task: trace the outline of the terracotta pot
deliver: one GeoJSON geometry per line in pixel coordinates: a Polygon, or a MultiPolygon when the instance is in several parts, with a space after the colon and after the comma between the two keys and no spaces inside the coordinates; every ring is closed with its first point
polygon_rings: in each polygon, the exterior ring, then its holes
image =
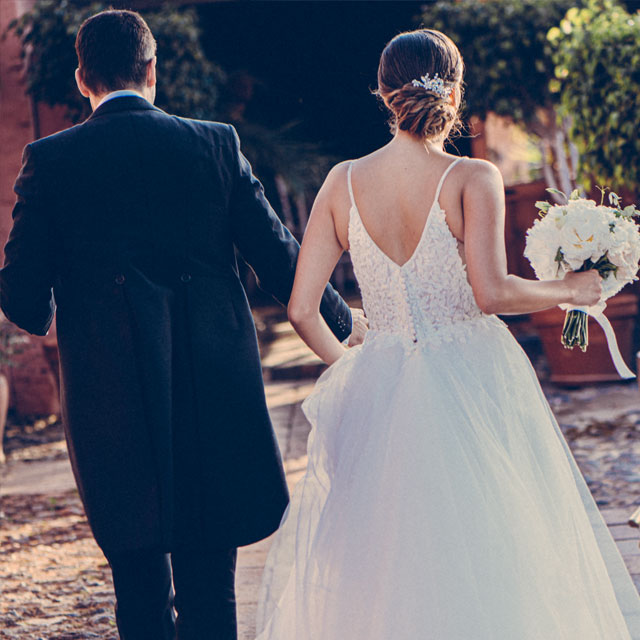
{"type": "Polygon", "coordinates": [[[57,342],[45,341],[43,344],[43,355],[49,366],[56,382],[56,387],[59,394],[60,391],[60,385],[59,354],[57,344],[57,342]]]}
{"type": "Polygon", "coordinates": [[[546,185],[543,180],[530,183],[513,185],[505,189],[506,218],[505,223],[505,238],[507,254],[508,269],[510,273],[527,278],[535,278],[535,274],[528,260],[524,255],[527,231],[539,216],[534,203],[539,200],[549,200],[549,195],[545,190],[546,185]]]}
{"type": "MultiPolygon", "coordinates": [[[[607,345],[604,333],[595,320],[589,317],[589,345],[587,351],[583,352],[577,347],[571,350],[564,348],[560,340],[566,312],[557,307],[532,314],[532,321],[541,339],[544,351],[550,366],[552,382],[569,386],[585,383],[613,381],[619,381],[620,377],[614,367],[607,345]]],[[[634,367],[633,348],[634,332],[638,307],[638,299],[634,294],[622,293],[608,299],[605,313],[615,332],[622,357],[630,367],[634,367]]]]}

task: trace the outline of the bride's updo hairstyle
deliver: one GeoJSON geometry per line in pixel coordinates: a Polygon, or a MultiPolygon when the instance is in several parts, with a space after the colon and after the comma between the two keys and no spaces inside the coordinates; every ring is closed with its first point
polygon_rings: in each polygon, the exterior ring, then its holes
{"type": "Polygon", "coordinates": [[[378,69],[378,88],[375,93],[380,96],[392,115],[390,125],[393,133],[399,129],[425,140],[438,140],[460,126],[459,107],[462,97],[462,84],[464,69],[463,59],[457,47],[449,37],[437,30],[422,29],[399,34],[388,43],[382,53],[378,69]],[[454,97],[453,105],[450,96],[453,91],[454,97]]]}

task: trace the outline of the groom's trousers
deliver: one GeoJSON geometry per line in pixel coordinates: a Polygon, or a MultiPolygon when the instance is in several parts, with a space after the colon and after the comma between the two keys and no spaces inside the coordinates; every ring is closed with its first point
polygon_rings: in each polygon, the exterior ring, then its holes
{"type": "Polygon", "coordinates": [[[203,547],[195,547],[175,551],[169,554],[153,550],[139,550],[106,555],[112,570],[116,600],[116,619],[121,640],[237,640],[237,630],[234,581],[237,549],[219,550],[203,547]]]}

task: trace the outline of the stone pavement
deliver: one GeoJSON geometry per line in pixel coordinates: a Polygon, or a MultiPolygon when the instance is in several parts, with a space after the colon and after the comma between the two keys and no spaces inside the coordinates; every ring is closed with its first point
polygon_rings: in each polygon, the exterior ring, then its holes
{"type": "MultiPolygon", "coordinates": [[[[313,380],[304,380],[299,381],[267,383],[267,398],[278,440],[284,458],[288,484],[291,491],[306,469],[306,442],[309,431],[309,425],[300,408],[301,401],[307,396],[313,387],[313,380]]],[[[236,582],[237,586],[239,633],[239,640],[253,640],[255,636],[255,617],[260,579],[271,540],[270,538],[253,545],[239,549],[238,569],[236,582]]]]}
{"type": "MultiPolygon", "coordinates": [[[[100,637],[104,640],[115,640],[109,572],[99,551],[89,534],[74,487],[61,433],[41,443],[36,436],[57,427],[41,422],[31,427],[33,444],[9,450],[8,463],[0,473],[0,494],[6,516],[0,520],[0,619],[0,638],[30,638],[46,640],[65,640],[100,637]]],[[[564,430],[580,455],[577,460],[616,495],[616,501],[611,501],[607,492],[594,485],[596,495],[600,490],[603,513],[636,581],[640,587],[640,555],[638,530],[628,526],[627,520],[634,506],[640,502],[640,484],[630,475],[620,475],[620,466],[627,462],[625,446],[630,446],[629,433],[637,440],[636,427],[640,431],[640,397],[635,384],[597,385],[572,392],[545,386],[545,390],[564,430]],[[601,467],[618,479],[618,484],[609,486],[598,474],[601,467]],[[622,440],[612,441],[610,436],[620,422],[627,430],[622,440]],[[602,456],[602,441],[606,455],[602,456]]],[[[300,406],[323,367],[293,334],[288,324],[278,315],[271,317],[258,315],[258,324],[264,362],[268,404],[285,462],[288,481],[292,489],[304,472],[306,465],[306,443],[309,427],[300,406]]],[[[261,572],[270,543],[269,539],[240,550],[237,577],[239,640],[254,640],[254,622],[261,572]]]]}

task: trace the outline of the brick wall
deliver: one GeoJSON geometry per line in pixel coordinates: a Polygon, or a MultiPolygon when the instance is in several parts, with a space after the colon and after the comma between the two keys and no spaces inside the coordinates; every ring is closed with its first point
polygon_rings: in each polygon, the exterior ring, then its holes
{"type": "MultiPolygon", "coordinates": [[[[34,139],[31,99],[26,95],[23,63],[20,56],[21,44],[12,34],[4,39],[0,38],[0,245],[4,247],[11,225],[11,213],[15,199],[12,188],[16,176],[20,169],[22,150],[26,144],[34,139]]],[[[56,381],[44,354],[43,347],[45,343],[55,343],[55,331],[45,338],[30,337],[29,341],[15,358],[15,366],[7,370],[11,388],[11,407],[17,414],[26,415],[59,413],[59,405],[56,381]]],[[[12,19],[21,15],[33,5],[33,0],[0,0],[0,33],[4,33],[12,19]]],[[[60,111],[40,107],[41,136],[69,126],[64,120],[60,111]]]]}

